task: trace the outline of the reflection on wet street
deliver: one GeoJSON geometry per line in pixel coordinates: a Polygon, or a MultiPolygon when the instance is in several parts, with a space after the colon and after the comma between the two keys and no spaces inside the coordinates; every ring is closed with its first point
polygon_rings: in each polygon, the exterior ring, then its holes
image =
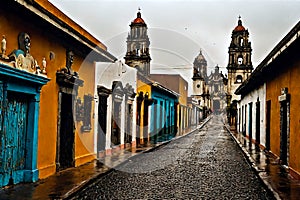
{"type": "Polygon", "coordinates": [[[299,199],[300,195],[300,181],[295,179],[289,174],[287,169],[279,164],[279,160],[277,159],[271,154],[260,149],[254,144],[249,142],[249,139],[241,134],[233,133],[233,134],[237,139],[242,146],[249,154],[250,158],[253,162],[258,171],[261,178],[271,186],[276,193],[278,193],[279,197],[283,199],[299,199]]]}

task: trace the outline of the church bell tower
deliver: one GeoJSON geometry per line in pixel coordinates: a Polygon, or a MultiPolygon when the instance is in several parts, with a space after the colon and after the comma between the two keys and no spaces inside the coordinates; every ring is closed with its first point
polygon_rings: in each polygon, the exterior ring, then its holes
{"type": "Polygon", "coordinates": [[[130,25],[130,33],[128,33],[127,42],[127,50],[126,54],[124,58],[125,59],[125,63],[131,67],[136,68],[139,72],[145,76],[149,76],[150,72],[150,63],[151,59],[149,51],[149,47],[150,43],[147,33],[147,26],[145,22],[141,17],[140,8],[137,14],[137,18],[132,21],[130,25]]]}
{"type": "Polygon", "coordinates": [[[208,97],[209,93],[207,83],[206,83],[208,78],[207,75],[207,62],[203,55],[201,49],[199,54],[195,59],[193,65],[193,78],[192,76],[193,84],[193,95],[192,95],[197,101],[199,105],[204,106],[208,106],[208,97]]]}
{"type": "Polygon", "coordinates": [[[252,50],[251,46],[251,42],[249,42],[249,33],[247,29],[246,30],[242,24],[241,16],[239,16],[238,24],[232,32],[231,41],[229,48],[229,61],[227,66],[228,74],[228,84],[227,91],[228,95],[231,95],[231,101],[235,100],[239,100],[239,96],[234,94],[235,90],[249,77],[253,69],[251,58],[252,50]]]}

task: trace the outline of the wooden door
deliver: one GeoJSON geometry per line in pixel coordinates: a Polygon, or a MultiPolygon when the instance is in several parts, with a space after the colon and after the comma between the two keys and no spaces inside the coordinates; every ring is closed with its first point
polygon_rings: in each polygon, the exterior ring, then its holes
{"type": "MultiPolygon", "coordinates": [[[[1,151],[0,174],[0,185],[2,186],[10,184],[15,184],[21,182],[23,179],[23,169],[25,168],[26,144],[27,127],[28,109],[29,101],[27,97],[18,93],[9,92],[7,96],[7,100],[2,101],[1,112],[1,151]]],[[[3,95],[3,91],[1,91],[1,95],[3,95]]]]}

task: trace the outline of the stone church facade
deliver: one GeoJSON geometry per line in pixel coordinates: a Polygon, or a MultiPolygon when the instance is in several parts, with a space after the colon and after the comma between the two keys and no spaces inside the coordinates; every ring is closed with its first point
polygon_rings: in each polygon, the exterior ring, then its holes
{"type": "Polygon", "coordinates": [[[193,73],[193,98],[197,100],[199,105],[203,107],[204,110],[211,111],[218,114],[222,112],[225,112],[227,104],[226,103],[226,87],[223,81],[227,78],[219,70],[219,66],[216,66],[214,71],[208,77],[207,72],[207,62],[201,51],[200,51],[199,55],[195,58],[194,62],[193,73]]]}
{"type": "Polygon", "coordinates": [[[225,78],[226,79],[220,70],[218,64],[215,68],[214,72],[213,73],[212,71],[208,78],[208,84],[210,93],[211,103],[211,110],[215,113],[217,114],[222,113],[226,111],[227,104],[226,103],[226,90],[224,82],[225,78]]]}

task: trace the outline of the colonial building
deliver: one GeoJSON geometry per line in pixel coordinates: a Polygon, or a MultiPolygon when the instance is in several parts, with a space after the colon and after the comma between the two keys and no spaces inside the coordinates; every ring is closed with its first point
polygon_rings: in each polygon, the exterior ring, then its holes
{"type": "Polygon", "coordinates": [[[231,101],[241,99],[236,95],[234,93],[238,86],[249,77],[253,69],[251,58],[252,51],[251,44],[249,40],[249,33],[247,29],[242,25],[242,21],[239,16],[238,24],[232,32],[231,41],[229,48],[229,61],[227,66],[228,74],[228,94],[231,95],[231,101]]]}
{"type": "Polygon", "coordinates": [[[189,98],[188,96],[188,101],[187,103],[190,111],[188,117],[188,126],[191,127],[197,127],[201,121],[203,117],[203,108],[199,105],[197,100],[194,97],[190,96],[189,98]]]}
{"type": "Polygon", "coordinates": [[[209,87],[211,102],[212,102],[211,106],[211,110],[216,114],[225,112],[226,110],[227,105],[226,100],[226,93],[224,81],[226,78],[219,70],[219,66],[216,66],[214,72],[210,72],[212,73],[209,75],[207,83],[209,87]]]}
{"type": "MultiPolygon", "coordinates": [[[[153,143],[166,141],[176,136],[178,128],[177,124],[178,120],[178,115],[177,117],[178,109],[178,99],[180,95],[172,90],[162,85],[157,82],[153,82],[151,85],[151,96],[150,103],[154,103],[149,108],[149,114],[151,111],[150,120],[148,124],[149,129],[148,136],[150,132],[150,138],[153,143]]],[[[147,100],[147,98],[144,99],[147,100]]],[[[145,109],[144,112],[145,114],[145,109]]]]}
{"type": "Polygon", "coordinates": [[[137,18],[132,21],[130,25],[130,32],[128,33],[127,42],[127,50],[126,54],[124,58],[126,64],[134,68],[138,69],[139,72],[145,76],[149,76],[150,72],[150,63],[151,59],[149,51],[149,47],[150,43],[147,32],[147,25],[143,19],[142,19],[140,11],[138,11],[137,16],[137,18]]]}
{"type": "Polygon", "coordinates": [[[188,83],[181,75],[177,74],[151,74],[150,76],[151,80],[155,81],[159,83],[165,87],[179,94],[178,103],[180,104],[176,105],[176,110],[178,111],[176,115],[177,120],[178,134],[179,134],[185,129],[190,127],[191,123],[192,110],[188,105],[188,98],[187,100],[188,92],[188,83]]]}
{"type": "Polygon", "coordinates": [[[22,0],[18,1],[2,1],[0,9],[1,13],[0,22],[0,33],[3,37],[1,43],[1,54],[0,103],[3,107],[0,129],[6,132],[1,137],[1,145],[0,186],[22,182],[30,182],[35,181],[39,178],[44,178],[60,170],[77,166],[95,159],[94,144],[94,124],[93,120],[94,106],[95,61],[113,62],[115,57],[108,53],[106,46],[69,18],[49,2],[40,0],[22,0]]]}
{"type": "Polygon", "coordinates": [[[152,143],[160,142],[168,140],[176,135],[178,128],[178,119],[177,115],[178,111],[178,102],[179,94],[157,82],[151,80],[143,76],[138,73],[137,84],[137,116],[136,120],[137,132],[136,134],[137,138],[137,146],[143,146],[148,145],[152,143]]]}
{"type": "Polygon", "coordinates": [[[299,124],[300,118],[299,113],[300,97],[299,88],[300,61],[299,57],[300,47],[300,21],[292,29],[275,47],[258,66],[248,80],[239,87],[236,92],[237,95],[242,95],[242,99],[239,105],[239,131],[242,131],[261,147],[270,151],[270,153],[279,158],[281,163],[289,168],[290,174],[299,178],[300,172],[300,157],[299,153],[300,149],[299,138],[299,124]]]}

